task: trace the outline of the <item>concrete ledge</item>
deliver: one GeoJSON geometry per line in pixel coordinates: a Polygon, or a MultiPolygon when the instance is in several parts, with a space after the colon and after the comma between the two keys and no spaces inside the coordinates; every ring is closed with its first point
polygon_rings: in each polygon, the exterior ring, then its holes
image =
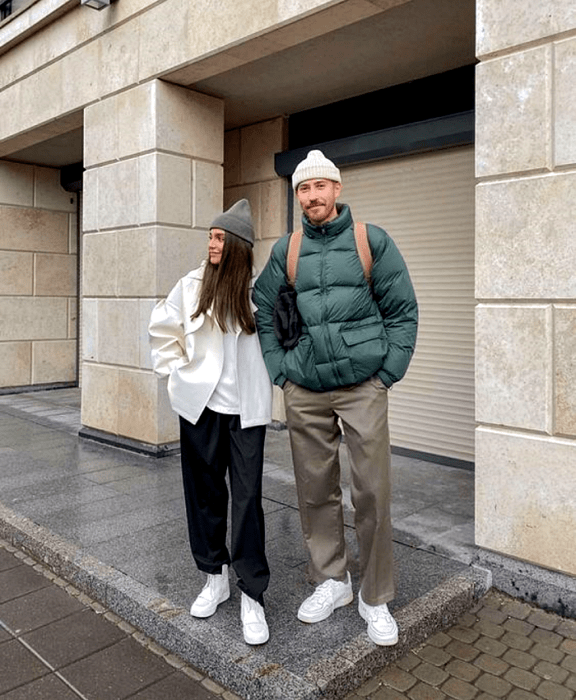
{"type": "Polygon", "coordinates": [[[475,558],[474,562],[490,570],[492,574],[494,587],[512,596],[523,600],[546,610],[552,611],[564,617],[576,618],[576,578],[564,573],[549,570],[527,562],[518,560],[484,549],[478,549],[475,558]]]}
{"type": "Polygon", "coordinates": [[[180,451],[180,445],[179,441],[157,445],[147,443],[116,435],[85,426],[82,426],[78,433],[80,437],[149,456],[158,457],[163,457],[179,453],[180,451]]]}
{"type": "Polygon", "coordinates": [[[458,575],[395,613],[401,631],[398,645],[390,648],[374,646],[364,632],[345,644],[333,656],[309,666],[304,677],[299,677],[265,656],[266,648],[248,647],[242,642],[226,636],[207,621],[191,618],[187,611],[117,570],[104,564],[69,542],[0,504],[0,537],[42,562],[58,575],[142,631],[156,642],[240,695],[255,700],[311,700],[315,698],[337,700],[435,632],[453,624],[489,586],[490,575],[481,569],[469,568],[469,575],[458,575]]]}

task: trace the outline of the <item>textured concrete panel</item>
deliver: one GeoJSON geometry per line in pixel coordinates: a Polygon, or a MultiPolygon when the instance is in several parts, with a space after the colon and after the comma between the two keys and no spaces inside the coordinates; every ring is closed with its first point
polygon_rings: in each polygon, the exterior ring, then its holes
{"type": "Polygon", "coordinates": [[[139,319],[138,300],[103,299],[98,302],[98,357],[100,362],[110,364],[136,367],[139,363],[139,349],[138,345],[139,327],[139,319]]]}
{"type": "Polygon", "coordinates": [[[478,65],[476,71],[476,174],[480,177],[502,173],[517,172],[549,166],[550,118],[550,79],[551,47],[540,47],[530,50],[478,65]]]}
{"type": "Polygon", "coordinates": [[[524,0],[520,3],[515,0],[476,0],[477,20],[477,55],[480,56],[537,40],[576,28],[576,8],[572,0],[524,0]]]}
{"type": "Polygon", "coordinates": [[[551,309],[544,306],[480,306],[476,310],[476,419],[480,422],[541,431],[550,429],[552,410],[549,382],[551,374],[551,309]]]}
{"type": "Polygon", "coordinates": [[[476,296],[480,299],[516,298],[537,299],[563,299],[576,297],[576,279],[573,262],[576,258],[576,237],[573,232],[576,219],[576,173],[564,173],[504,182],[479,184],[476,189],[476,296]]]}
{"type": "Polygon", "coordinates": [[[0,342],[0,387],[21,386],[30,384],[31,380],[31,342],[0,342]]]}
{"type": "Polygon", "coordinates": [[[39,341],[32,343],[32,384],[39,384],[57,382],[70,382],[76,380],[76,340],[60,340],[58,341],[39,341]]]}
{"type": "Polygon", "coordinates": [[[88,299],[84,298],[82,301],[82,335],[81,356],[83,360],[98,361],[98,300],[94,299],[88,299]]]}
{"type": "Polygon", "coordinates": [[[120,369],[118,376],[118,433],[123,436],[153,444],[158,444],[158,422],[157,409],[159,389],[157,377],[150,372],[138,371],[131,371],[120,369]]]}
{"type": "Polygon", "coordinates": [[[241,183],[240,164],[240,129],[236,129],[225,132],[224,143],[224,186],[229,187],[237,185],[241,183]]]}
{"type": "Polygon", "coordinates": [[[0,297],[0,338],[5,341],[18,340],[61,339],[67,337],[68,325],[68,299],[63,297],[0,297]]]}
{"type": "Polygon", "coordinates": [[[138,177],[138,159],[132,159],[104,166],[98,169],[98,229],[108,229],[138,224],[140,207],[138,177]]]}
{"type": "Polygon", "coordinates": [[[33,167],[28,165],[4,161],[0,161],[0,205],[5,204],[32,207],[33,205],[34,182],[33,167]]]}
{"type": "Polygon", "coordinates": [[[117,257],[116,261],[117,269],[117,292],[119,296],[130,297],[154,296],[156,292],[156,230],[153,226],[148,228],[128,229],[119,231],[116,235],[117,239],[117,257]]]}
{"type": "Polygon", "coordinates": [[[0,207],[0,248],[10,250],[64,253],[68,253],[68,237],[69,233],[68,214],[61,212],[54,212],[30,208],[0,207]]]}
{"type": "Polygon", "coordinates": [[[286,217],[287,205],[286,200],[287,196],[286,189],[286,183],[279,178],[274,179],[276,180],[263,183],[260,187],[260,216],[259,227],[257,233],[258,238],[273,238],[277,239],[285,233],[287,229],[286,217]]]}
{"type": "Polygon", "coordinates": [[[35,262],[34,269],[34,291],[37,296],[74,296],[77,292],[77,256],[73,255],[43,254],[37,254],[33,257],[35,262]]]}
{"type": "Polygon", "coordinates": [[[554,343],[555,419],[554,432],[566,435],[576,436],[576,306],[558,306],[554,308],[554,343]]]}
{"type": "Polygon", "coordinates": [[[576,528],[576,441],[565,440],[483,428],[477,428],[476,439],[476,544],[504,554],[576,575],[576,550],[573,545],[573,534],[576,528]]]}
{"type": "Polygon", "coordinates": [[[0,295],[28,295],[32,294],[33,288],[33,263],[34,257],[32,253],[24,253],[12,251],[4,251],[0,250],[0,295]]]}
{"type": "Polygon", "coordinates": [[[157,231],[156,290],[151,296],[160,297],[166,296],[179,279],[185,275],[191,270],[197,268],[207,256],[208,242],[208,236],[206,230],[199,230],[175,229],[159,227],[157,231]]]}

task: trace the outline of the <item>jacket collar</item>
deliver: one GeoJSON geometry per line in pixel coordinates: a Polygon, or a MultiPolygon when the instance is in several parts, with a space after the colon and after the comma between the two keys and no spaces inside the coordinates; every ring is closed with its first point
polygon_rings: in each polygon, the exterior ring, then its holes
{"type": "Polygon", "coordinates": [[[352,218],[350,209],[347,204],[336,204],[338,215],[336,218],[319,226],[313,225],[305,214],[302,215],[302,219],[303,229],[306,235],[313,238],[326,237],[335,237],[347,229],[352,225],[352,218]]]}

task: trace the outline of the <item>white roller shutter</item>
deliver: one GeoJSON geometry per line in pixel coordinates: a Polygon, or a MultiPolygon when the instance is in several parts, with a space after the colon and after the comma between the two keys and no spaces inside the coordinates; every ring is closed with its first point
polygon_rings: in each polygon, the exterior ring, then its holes
{"type": "Polygon", "coordinates": [[[472,146],[385,161],[342,169],[343,191],[340,199],[350,205],[355,219],[380,225],[392,236],[407,262],[419,301],[420,319],[417,348],[407,375],[390,393],[390,424],[392,445],[404,448],[460,460],[473,461],[474,413],[474,152],[472,146]]]}

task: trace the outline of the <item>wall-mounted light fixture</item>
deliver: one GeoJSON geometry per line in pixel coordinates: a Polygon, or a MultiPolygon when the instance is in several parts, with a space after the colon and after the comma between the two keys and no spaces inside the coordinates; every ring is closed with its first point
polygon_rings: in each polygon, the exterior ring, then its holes
{"type": "Polygon", "coordinates": [[[110,5],[112,0],[81,0],[80,4],[90,7],[94,9],[100,10],[110,5]]]}

